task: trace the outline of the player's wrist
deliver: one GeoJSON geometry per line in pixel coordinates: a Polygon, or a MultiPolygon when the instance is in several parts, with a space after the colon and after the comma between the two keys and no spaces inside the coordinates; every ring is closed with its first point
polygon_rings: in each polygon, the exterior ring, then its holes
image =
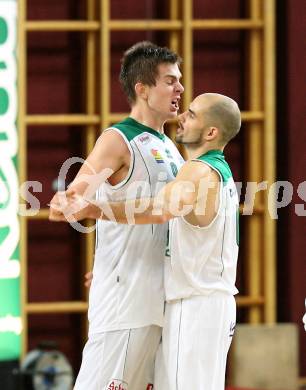
{"type": "Polygon", "coordinates": [[[97,203],[93,202],[94,203],[89,203],[88,208],[88,218],[97,219],[101,218],[103,214],[102,209],[97,203]]]}

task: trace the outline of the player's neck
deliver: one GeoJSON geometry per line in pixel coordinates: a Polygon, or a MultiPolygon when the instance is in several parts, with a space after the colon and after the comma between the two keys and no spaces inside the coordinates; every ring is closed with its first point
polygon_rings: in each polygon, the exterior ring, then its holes
{"type": "Polygon", "coordinates": [[[138,122],[155,130],[161,133],[164,133],[164,127],[165,119],[158,117],[158,115],[154,115],[149,111],[139,107],[139,106],[135,105],[132,109],[130,113],[130,117],[134,119],[138,122]]]}
{"type": "Polygon", "coordinates": [[[219,145],[211,144],[205,144],[198,147],[191,147],[191,145],[185,144],[186,149],[187,151],[188,159],[194,159],[199,157],[205,154],[211,150],[219,150],[223,152],[224,147],[220,147],[219,145]]]}

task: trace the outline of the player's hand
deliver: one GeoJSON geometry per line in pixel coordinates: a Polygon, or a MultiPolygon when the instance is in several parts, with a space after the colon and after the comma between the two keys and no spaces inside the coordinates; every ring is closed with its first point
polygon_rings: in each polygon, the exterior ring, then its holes
{"type": "Polygon", "coordinates": [[[49,220],[54,221],[66,221],[66,219],[64,215],[64,210],[67,205],[67,202],[66,191],[58,191],[53,197],[50,203],[49,216],[49,220]]]}
{"type": "Polygon", "coordinates": [[[93,275],[92,271],[90,271],[86,273],[84,277],[85,277],[85,280],[84,285],[88,288],[90,287],[92,282],[93,276],[93,275]]]}
{"type": "Polygon", "coordinates": [[[51,201],[50,206],[50,210],[49,219],[53,221],[61,221],[74,222],[90,217],[90,210],[93,205],[83,197],[77,194],[75,190],[71,189],[66,190],[68,191],[60,192],[56,193],[51,201]]]}

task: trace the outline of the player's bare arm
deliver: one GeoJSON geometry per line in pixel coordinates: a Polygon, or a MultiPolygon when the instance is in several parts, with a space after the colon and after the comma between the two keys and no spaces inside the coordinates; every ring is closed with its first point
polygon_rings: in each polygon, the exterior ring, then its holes
{"type": "MultiPolygon", "coordinates": [[[[183,216],[190,223],[199,226],[207,226],[214,218],[217,211],[219,199],[219,188],[220,184],[218,174],[207,165],[197,161],[188,161],[180,170],[175,180],[169,183],[152,199],[138,199],[135,201],[127,201],[124,203],[113,203],[109,204],[118,223],[131,223],[132,216],[134,219],[133,223],[137,224],[160,223],[164,223],[173,218],[183,216]]],[[[93,207],[92,211],[97,217],[97,210],[93,207]]],[[[105,216],[101,218],[107,219],[105,216]]]]}
{"type": "Polygon", "coordinates": [[[190,213],[184,216],[187,222],[193,225],[201,227],[208,226],[213,221],[217,214],[219,206],[220,180],[218,173],[207,165],[199,161],[192,161],[192,165],[190,165],[190,175],[193,171],[196,178],[195,184],[196,192],[196,200],[190,213]]]}
{"type": "Polygon", "coordinates": [[[64,192],[57,192],[52,199],[50,205],[50,210],[49,219],[55,221],[63,220],[59,211],[59,204],[66,203],[66,198],[71,193],[90,198],[94,195],[98,187],[107,179],[113,185],[117,184],[125,178],[129,170],[130,158],[130,153],[126,144],[120,135],[114,130],[108,130],[99,137],[94,148],[87,158],[73,181],[69,186],[68,190],[64,192]]]}
{"type": "Polygon", "coordinates": [[[68,197],[68,203],[66,209],[62,211],[61,220],[66,221],[69,215],[73,214],[73,219],[78,220],[88,218],[109,220],[108,214],[102,213],[106,206],[110,208],[115,219],[119,223],[128,224],[157,224],[164,223],[173,218],[180,216],[184,216],[189,223],[199,226],[206,226],[212,221],[216,214],[218,206],[219,180],[218,174],[207,165],[196,161],[188,161],[180,170],[175,180],[169,183],[159,192],[155,198],[145,198],[105,204],[94,201],[89,201],[71,191],[68,197]]]}
{"type": "MultiPolygon", "coordinates": [[[[217,173],[207,165],[201,162],[192,160],[187,162],[180,170],[175,180],[165,186],[164,191],[164,200],[162,208],[161,223],[166,220],[180,216],[183,216],[190,223],[197,226],[207,226],[214,218],[218,209],[220,180],[217,173]]],[[[162,199],[161,192],[159,195],[162,199]]]]}

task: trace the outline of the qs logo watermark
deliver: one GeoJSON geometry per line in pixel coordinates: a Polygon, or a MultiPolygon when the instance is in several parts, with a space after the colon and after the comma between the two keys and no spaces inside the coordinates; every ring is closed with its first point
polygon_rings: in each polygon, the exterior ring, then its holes
{"type": "MultiPolygon", "coordinates": [[[[301,202],[294,204],[294,213],[301,217],[306,216],[306,181],[301,182],[296,189],[289,181],[277,181],[273,183],[263,182],[235,182],[230,191],[230,196],[236,195],[242,215],[251,215],[255,212],[259,197],[261,201],[265,198],[265,205],[271,218],[279,219],[279,210],[291,204],[295,190],[301,202]]],[[[85,183],[86,190],[82,198],[74,203],[66,198],[66,194],[63,190],[59,195],[57,207],[70,223],[73,219],[68,216],[76,213],[90,203],[94,203],[108,220],[118,222],[113,212],[113,203],[101,202],[96,202],[94,198],[97,191],[114,172],[108,168],[97,173],[84,159],[74,157],[65,161],[61,168],[57,181],[65,185],[68,172],[72,165],[78,163],[86,164],[90,174],[78,176],[74,183],[85,183]]],[[[162,189],[167,182],[167,174],[163,172],[158,175],[157,183],[154,189],[147,181],[135,181],[126,187],[125,216],[129,224],[135,224],[135,215],[143,213],[150,208],[152,215],[162,215],[163,209],[164,195],[162,189]]],[[[42,185],[39,181],[24,182],[20,187],[20,194],[27,202],[27,207],[23,204],[19,205],[19,215],[23,216],[34,215],[39,212],[40,204],[34,193],[43,191],[42,185]]],[[[179,200],[181,191],[192,193],[196,191],[194,183],[190,181],[183,181],[173,185],[169,203],[170,213],[175,216],[187,215],[192,209],[192,205],[181,206],[179,200]]],[[[205,215],[205,204],[208,192],[215,184],[203,179],[197,190],[197,205],[202,205],[192,210],[199,215],[205,215]]],[[[88,233],[94,230],[96,226],[86,227],[75,219],[72,224],[73,228],[84,233],[88,233]]],[[[215,211],[218,212],[218,204],[215,204],[215,211]]],[[[236,212],[236,210],[229,210],[229,212],[236,212]]]]}

